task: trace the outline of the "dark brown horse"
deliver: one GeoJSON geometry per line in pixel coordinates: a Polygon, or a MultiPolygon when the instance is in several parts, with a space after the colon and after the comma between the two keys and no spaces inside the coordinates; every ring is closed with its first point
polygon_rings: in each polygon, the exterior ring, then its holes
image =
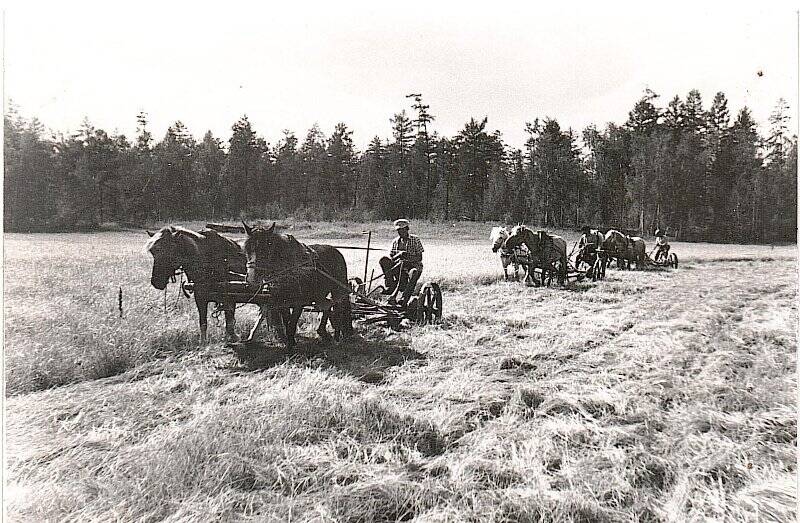
{"type": "Polygon", "coordinates": [[[636,262],[636,269],[642,269],[646,267],[646,242],[640,237],[629,237],[630,242],[628,251],[627,252],[627,258],[636,262]]]}
{"type": "MultiPolygon", "coordinates": [[[[151,238],[146,245],[146,249],[153,257],[153,265],[151,277],[152,286],[160,290],[165,289],[170,279],[181,269],[189,281],[201,284],[217,283],[234,280],[243,280],[246,269],[246,257],[240,245],[212,230],[204,230],[197,232],[177,226],[167,226],[155,233],[147,231],[151,238]]],[[[194,296],[199,315],[200,335],[201,345],[207,342],[207,316],[208,304],[213,301],[202,285],[195,289],[194,296]]],[[[232,341],[237,339],[234,329],[235,325],[235,302],[222,303],[226,320],[226,338],[232,341]]]]}
{"type": "MultiPolygon", "coordinates": [[[[277,306],[289,308],[291,312],[284,317],[286,343],[289,348],[294,347],[297,323],[304,306],[313,305],[323,313],[317,331],[321,338],[329,338],[327,323],[331,319],[337,340],[350,335],[352,330],[346,260],[337,249],[328,245],[304,245],[289,235],[283,235],[275,232],[275,223],[270,227],[251,227],[242,222],[248,237],[245,243],[245,251],[247,258],[247,282],[251,285],[260,285],[271,293],[277,306]]],[[[262,318],[265,311],[262,306],[262,318]]]]}
{"type": "MultiPolygon", "coordinates": [[[[514,227],[503,245],[504,249],[511,250],[523,244],[527,246],[532,267],[538,267],[542,270],[541,282],[544,286],[546,273],[550,273],[550,279],[552,279],[552,273],[556,272],[555,263],[560,264],[557,270],[559,284],[566,285],[567,258],[566,249],[566,241],[559,236],[549,234],[545,231],[534,232],[521,224],[514,227]]],[[[530,278],[533,271],[529,269],[530,278]]]]}
{"type": "Polygon", "coordinates": [[[617,267],[621,269],[627,269],[628,237],[621,232],[611,229],[605,235],[603,244],[603,248],[606,252],[609,259],[615,258],[617,261],[617,267]]]}
{"type": "Polygon", "coordinates": [[[603,244],[603,248],[606,252],[609,258],[617,258],[617,267],[623,269],[630,268],[631,262],[636,262],[637,269],[641,268],[645,265],[646,250],[646,246],[644,242],[641,238],[628,236],[618,231],[611,229],[606,234],[603,244]]]}

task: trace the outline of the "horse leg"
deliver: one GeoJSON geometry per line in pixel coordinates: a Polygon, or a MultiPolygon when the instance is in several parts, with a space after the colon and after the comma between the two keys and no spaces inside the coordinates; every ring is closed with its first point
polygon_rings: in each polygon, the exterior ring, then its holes
{"type": "Polygon", "coordinates": [[[286,335],[285,318],[289,315],[290,311],[287,309],[269,309],[269,324],[275,331],[281,341],[285,341],[286,335]]]}
{"type": "Polygon", "coordinates": [[[282,340],[284,343],[288,343],[288,335],[290,326],[290,322],[293,310],[290,308],[281,310],[280,322],[282,329],[282,340]]]}
{"type": "MultiPolygon", "coordinates": [[[[325,309],[322,313],[317,331],[320,338],[325,341],[329,341],[331,339],[331,335],[327,330],[327,324],[331,315],[331,309],[325,309]]],[[[334,324],[334,330],[335,328],[335,324],[332,318],[330,323],[334,324]]]]}
{"type": "Polygon", "coordinates": [[[346,295],[333,306],[336,313],[336,328],[339,341],[352,337],[353,332],[350,297],[346,295]]]}
{"type": "Polygon", "coordinates": [[[338,303],[334,303],[331,308],[329,315],[329,320],[332,327],[334,331],[333,338],[336,342],[341,341],[342,337],[341,310],[338,303]]]}
{"type": "Polygon", "coordinates": [[[195,299],[199,317],[200,337],[200,345],[202,346],[206,345],[207,341],[207,323],[208,301],[203,297],[201,297],[196,294],[195,299]]]}
{"type": "Polygon", "coordinates": [[[345,298],[344,300],[340,300],[333,303],[329,315],[329,319],[334,331],[334,341],[339,342],[349,335],[346,332],[346,326],[344,322],[345,316],[345,300],[349,305],[349,298],[345,298]]]}
{"type": "Polygon", "coordinates": [[[335,315],[332,314],[333,303],[329,300],[325,299],[317,302],[317,306],[322,312],[317,330],[319,337],[325,341],[331,340],[331,336],[327,330],[327,325],[330,318],[331,323],[336,331],[335,315]]]}
{"type": "Polygon", "coordinates": [[[297,306],[292,309],[290,314],[285,317],[286,333],[286,345],[288,349],[292,349],[296,344],[295,336],[296,334],[298,321],[303,311],[303,307],[297,306]]]}
{"type": "Polygon", "coordinates": [[[226,324],[226,341],[231,342],[238,342],[239,338],[235,332],[235,303],[229,302],[224,304],[224,309],[226,324]]]}
{"type": "Polygon", "coordinates": [[[322,312],[317,330],[319,337],[325,339],[330,339],[331,337],[327,330],[327,324],[330,319],[331,323],[335,330],[336,326],[334,322],[336,320],[332,315],[333,302],[326,298],[315,300],[316,309],[322,312]]]}
{"type": "Polygon", "coordinates": [[[527,271],[525,275],[524,281],[527,287],[528,286],[536,286],[535,273],[535,272],[531,266],[530,265],[527,267],[527,271]]]}

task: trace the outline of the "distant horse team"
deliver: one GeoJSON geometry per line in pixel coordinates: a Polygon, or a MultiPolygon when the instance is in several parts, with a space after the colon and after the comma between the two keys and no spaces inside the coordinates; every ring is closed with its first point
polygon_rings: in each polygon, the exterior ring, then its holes
{"type": "MultiPolygon", "coordinates": [[[[560,285],[566,285],[568,267],[571,266],[566,251],[566,242],[562,237],[540,230],[535,232],[524,225],[518,225],[509,230],[505,227],[495,227],[491,229],[490,238],[493,253],[499,251],[506,281],[508,277],[507,266],[513,262],[516,280],[520,266],[523,270],[525,283],[546,286],[552,282],[553,276],[557,276],[560,285]],[[538,282],[535,277],[537,272],[540,276],[538,282]]],[[[640,237],[627,235],[611,228],[604,234],[598,230],[585,226],[581,229],[582,235],[575,245],[577,249],[574,265],[575,270],[586,267],[585,275],[594,279],[604,278],[607,267],[611,260],[616,260],[618,269],[632,269],[634,262],[637,270],[645,268],[650,260],[647,254],[645,241],[640,237]]]]}

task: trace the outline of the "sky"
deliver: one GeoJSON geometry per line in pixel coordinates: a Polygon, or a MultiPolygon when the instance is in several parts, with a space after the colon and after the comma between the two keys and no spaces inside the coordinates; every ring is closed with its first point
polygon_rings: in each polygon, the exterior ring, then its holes
{"type": "Polygon", "coordinates": [[[664,107],[676,94],[683,98],[692,89],[699,89],[706,109],[718,90],[726,93],[732,117],[746,104],[765,133],[768,118],[780,98],[787,100],[792,114],[791,131],[797,133],[798,87],[798,15],[792,1],[733,7],[722,2],[660,2],[657,7],[605,2],[570,2],[568,7],[545,8],[534,2],[454,2],[410,1],[387,3],[342,0],[335,2],[287,2],[255,8],[239,2],[208,4],[155,2],[86,3],[55,6],[25,2],[13,3],[4,10],[4,102],[13,101],[23,116],[39,118],[53,132],[74,132],[84,119],[107,131],[135,135],[137,113],[148,113],[151,133],[159,140],[173,122],[180,119],[199,140],[207,130],[227,141],[234,122],[246,114],[259,135],[274,145],[288,128],[301,139],[315,122],[329,136],[337,122],[347,123],[360,150],[375,136],[385,139],[391,136],[390,118],[402,109],[412,112],[408,93],[421,93],[434,119],[432,130],[453,137],[470,118],[488,117],[488,130],[499,129],[508,145],[521,148],[525,141],[525,123],[548,116],[579,132],[589,124],[623,123],[633,105],[647,87],[661,96],[657,103],[664,107]]]}

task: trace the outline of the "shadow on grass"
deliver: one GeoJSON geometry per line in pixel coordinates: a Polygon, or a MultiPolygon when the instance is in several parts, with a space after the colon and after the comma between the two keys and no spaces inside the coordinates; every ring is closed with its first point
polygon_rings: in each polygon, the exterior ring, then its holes
{"type": "Polygon", "coordinates": [[[326,342],[316,338],[298,337],[297,346],[289,351],[282,343],[257,340],[229,345],[238,359],[245,367],[253,370],[269,368],[290,361],[337,370],[367,383],[380,384],[386,380],[386,372],[389,368],[402,365],[408,361],[425,359],[425,355],[408,347],[408,343],[400,340],[379,340],[369,339],[357,334],[348,340],[338,343],[332,341],[326,342]]]}

